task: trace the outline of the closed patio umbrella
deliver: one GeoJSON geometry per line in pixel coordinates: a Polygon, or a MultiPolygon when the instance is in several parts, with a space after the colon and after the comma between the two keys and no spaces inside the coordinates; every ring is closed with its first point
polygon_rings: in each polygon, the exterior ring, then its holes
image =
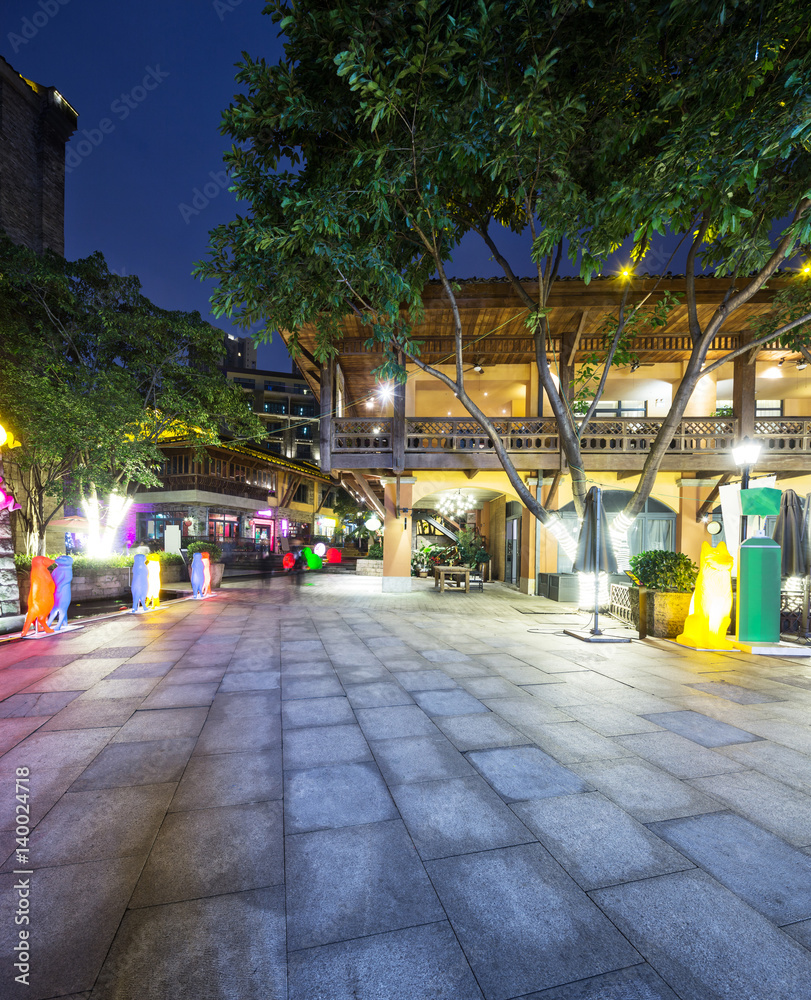
{"type": "Polygon", "coordinates": [[[584,504],[584,515],[579,537],[576,555],[573,566],[573,572],[592,573],[598,572],[617,573],[617,564],[610,537],[600,487],[592,487],[587,494],[584,504]]]}
{"type": "Polygon", "coordinates": [[[798,496],[794,490],[788,489],[782,493],[779,513],[772,538],[781,545],[781,572],[784,577],[799,577],[805,575],[807,563],[803,540],[803,516],[801,504],[798,496]]]}

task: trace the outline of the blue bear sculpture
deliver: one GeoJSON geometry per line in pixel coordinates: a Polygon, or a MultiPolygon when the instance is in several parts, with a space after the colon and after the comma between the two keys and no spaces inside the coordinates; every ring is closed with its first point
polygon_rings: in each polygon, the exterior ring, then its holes
{"type": "Polygon", "coordinates": [[[203,598],[205,591],[205,569],[202,558],[202,553],[198,551],[193,553],[193,557],[190,572],[190,577],[193,597],[196,599],[203,598]]]}
{"type": "Polygon", "coordinates": [[[131,590],[133,599],[132,614],[141,610],[145,611],[148,592],[148,572],[146,564],[146,557],[143,553],[139,553],[134,556],[134,562],[132,573],[131,590]]]}
{"type": "Polygon", "coordinates": [[[67,622],[68,608],[71,602],[71,586],[73,575],[73,561],[72,557],[66,555],[57,557],[56,567],[51,574],[56,585],[55,600],[53,609],[49,615],[47,621],[48,625],[53,625],[56,620],[55,630],[59,631],[67,622]]]}

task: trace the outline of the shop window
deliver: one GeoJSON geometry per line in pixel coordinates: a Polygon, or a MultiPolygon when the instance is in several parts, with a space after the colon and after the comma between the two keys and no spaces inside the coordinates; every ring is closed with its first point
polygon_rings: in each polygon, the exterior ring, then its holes
{"type": "Polygon", "coordinates": [[[757,419],[778,419],[783,416],[784,404],[784,400],[778,400],[756,399],[756,410],[755,415],[757,419]]]}
{"type": "Polygon", "coordinates": [[[598,404],[594,416],[597,417],[608,418],[643,417],[647,416],[647,401],[614,401],[601,399],[598,404]]]}

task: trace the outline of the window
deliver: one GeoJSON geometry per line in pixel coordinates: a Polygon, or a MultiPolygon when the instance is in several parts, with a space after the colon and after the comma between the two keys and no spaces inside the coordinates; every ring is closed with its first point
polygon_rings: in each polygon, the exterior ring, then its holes
{"type": "Polygon", "coordinates": [[[263,410],[265,413],[281,415],[287,415],[288,411],[288,405],[286,401],[270,401],[264,403],[263,410]]]}
{"type": "Polygon", "coordinates": [[[295,432],[296,438],[300,440],[311,440],[313,436],[312,429],[312,425],[307,424],[296,427],[295,432]]]}
{"type": "Polygon", "coordinates": [[[311,417],[315,415],[315,408],[313,404],[293,403],[292,406],[292,414],[296,416],[305,417],[311,417]]]}
{"type": "Polygon", "coordinates": [[[783,400],[755,399],[756,410],[755,415],[757,419],[781,418],[783,415],[783,410],[784,404],[783,400]]]}
{"type": "Polygon", "coordinates": [[[309,484],[300,484],[296,490],[292,499],[292,502],[303,504],[311,504],[310,493],[310,488],[309,484]]]}
{"type": "Polygon", "coordinates": [[[240,386],[251,390],[255,390],[255,379],[250,379],[234,377],[233,382],[240,386]]]}
{"type": "Polygon", "coordinates": [[[312,459],[312,447],[308,444],[297,444],[295,451],[295,457],[298,459],[312,459]]]}
{"type": "Polygon", "coordinates": [[[601,399],[598,404],[595,411],[595,417],[601,417],[608,418],[615,417],[619,418],[624,417],[647,417],[647,401],[616,401],[601,399]]]}
{"type": "Polygon", "coordinates": [[[288,393],[291,387],[286,384],[265,381],[264,386],[265,390],[272,392],[288,393]]]}

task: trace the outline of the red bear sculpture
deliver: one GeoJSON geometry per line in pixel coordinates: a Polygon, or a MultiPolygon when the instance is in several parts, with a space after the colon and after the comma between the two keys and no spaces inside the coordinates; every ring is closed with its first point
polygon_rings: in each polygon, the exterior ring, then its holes
{"type": "Polygon", "coordinates": [[[54,606],[56,585],[49,570],[54,561],[44,556],[36,556],[32,558],[28,602],[28,609],[21,637],[25,637],[33,623],[36,632],[40,626],[46,633],[52,633],[53,629],[49,627],[46,620],[54,606]]]}

